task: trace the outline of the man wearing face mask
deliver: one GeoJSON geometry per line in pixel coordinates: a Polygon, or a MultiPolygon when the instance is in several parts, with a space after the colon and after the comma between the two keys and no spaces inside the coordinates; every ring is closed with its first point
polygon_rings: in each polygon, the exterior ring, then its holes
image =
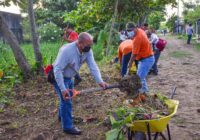
{"type": "Polygon", "coordinates": [[[107,85],[102,79],[101,74],[97,65],[95,62],[91,48],[91,47],[93,43],[93,39],[91,35],[88,33],[84,32],[79,34],[79,36],[77,41],[67,44],[60,48],[58,55],[53,65],[54,69],[54,73],[56,82],[54,85],[56,91],[59,97],[59,102],[60,100],[58,114],[59,120],[61,120],[63,132],[74,135],[79,135],[82,133],[81,132],[78,128],[74,127],[72,120],[72,99],[67,97],[71,97],[73,93],[69,90],[74,88],[74,84],[72,79],[76,74],[79,70],[81,66],[84,62],[86,62],[89,68],[91,73],[95,79],[95,80],[103,89],[107,89],[107,85]]]}
{"type": "Polygon", "coordinates": [[[141,90],[140,88],[140,93],[148,93],[148,88],[147,84],[146,79],[147,76],[149,71],[154,63],[155,59],[154,58],[153,51],[151,47],[151,45],[148,38],[146,34],[142,29],[138,28],[134,25],[134,23],[129,22],[128,24],[127,22],[126,28],[128,32],[128,38],[132,39],[133,41],[133,47],[132,54],[131,58],[129,62],[129,68],[131,68],[134,60],[136,60],[138,61],[138,65],[137,74],[140,78],[142,86],[141,90]]]}

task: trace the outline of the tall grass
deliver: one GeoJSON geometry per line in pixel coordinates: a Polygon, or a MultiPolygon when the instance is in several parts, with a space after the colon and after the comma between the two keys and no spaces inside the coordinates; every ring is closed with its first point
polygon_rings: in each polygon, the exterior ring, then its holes
{"type": "MultiPolygon", "coordinates": [[[[40,49],[43,56],[44,62],[45,65],[51,63],[51,57],[53,61],[54,60],[55,60],[57,54],[60,47],[61,47],[61,43],[59,42],[55,42],[53,43],[41,43],[40,45],[40,49]]],[[[8,67],[10,65],[16,65],[16,62],[13,54],[11,49],[8,45],[0,43],[0,68],[8,67]]],[[[32,44],[22,44],[21,47],[30,65],[34,65],[35,63],[35,58],[33,49],[32,44]]]]}

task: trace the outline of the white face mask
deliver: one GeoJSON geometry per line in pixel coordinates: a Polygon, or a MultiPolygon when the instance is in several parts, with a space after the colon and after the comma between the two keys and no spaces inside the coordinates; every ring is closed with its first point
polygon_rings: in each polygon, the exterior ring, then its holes
{"type": "Polygon", "coordinates": [[[127,32],[129,40],[130,39],[132,39],[135,34],[135,32],[133,31],[129,31],[131,32],[127,32]]]}

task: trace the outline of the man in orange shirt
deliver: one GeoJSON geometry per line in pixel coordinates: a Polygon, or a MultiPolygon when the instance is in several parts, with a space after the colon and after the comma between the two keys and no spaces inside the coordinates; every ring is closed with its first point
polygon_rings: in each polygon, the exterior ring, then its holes
{"type": "Polygon", "coordinates": [[[126,74],[127,72],[128,63],[131,57],[132,52],[133,44],[132,40],[128,39],[130,40],[126,40],[121,43],[118,49],[118,58],[120,62],[121,68],[121,74],[123,78],[126,74]]]}
{"type": "Polygon", "coordinates": [[[129,38],[133,40],[133,46],[131,58],[129,62],[129,68],[131,68],[133,63],[133,61],[137,60],[139,62],[138,65],[137,74],[140,78],[142,86],[141,90],[140,88],[140,93],[146,93],[148,92],[148,88],[147,84],[146,79],[147,76],[149,71],[153,65],[155,60],[154,57],[152,48],[147,36],[145,32],[141,29],[137,28],[134,24],[134,23],[129,22],[128,24],[127,22],[126,28],[128,32],[128,38],[129,38]]]}

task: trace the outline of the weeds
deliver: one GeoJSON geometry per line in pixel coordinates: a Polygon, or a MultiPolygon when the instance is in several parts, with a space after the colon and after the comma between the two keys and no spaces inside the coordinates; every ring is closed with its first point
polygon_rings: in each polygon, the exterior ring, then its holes
{"type": "Polygon", "coordinates": [[[191,54],[187,52],[183,51],[172,51],[174,52],[170,52],[169,55],[172,57],[178,58],[189,57],[191,54]]]}
{"type": "Polygon", "coordinates": [[[21,116],[25,116],[27,113],[28,112],[26,108],[22,106],[18,108],[17,107],[16,113],[21,116]]]}

